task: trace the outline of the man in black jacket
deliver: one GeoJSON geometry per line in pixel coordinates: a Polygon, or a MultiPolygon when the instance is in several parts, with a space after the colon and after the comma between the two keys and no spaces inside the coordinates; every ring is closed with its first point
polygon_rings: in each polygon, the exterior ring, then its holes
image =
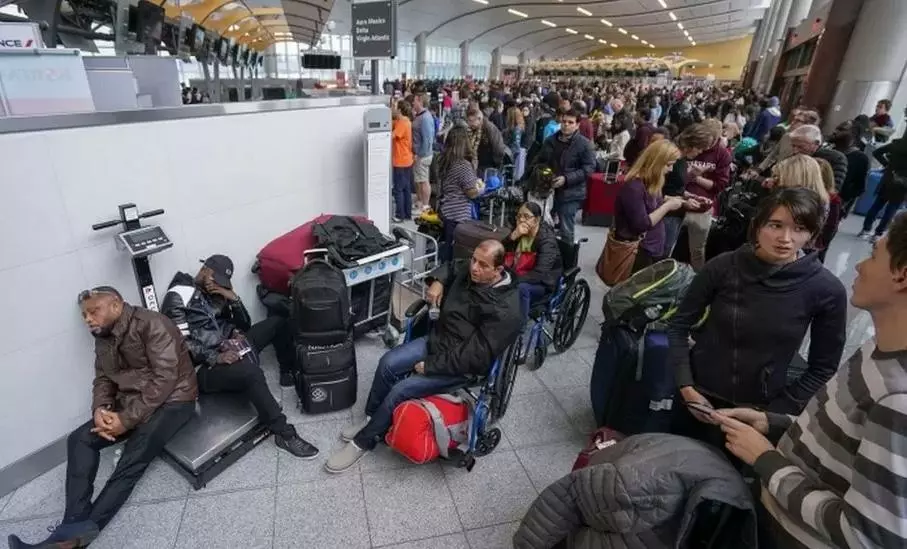
{"type": "Polygon", "coordinates": [[[593,147],[591,142],[577,132],[579,116],[573,109],[562,113],[560,130],[554,135],[545,140],[540,151],[536,165],[550,167],[556,175],[554,182],[555,194],[554,210],[558,217],[558,224],[562,238],[570,242],[574,241],[575,217],[586,195],[586,179],[594,171],[596,163],[593,147]]]}
{"type": "Polygon", "coordinates": [[[426,298],[431,304],[440,307],[440,316],[433,324],[428,336],[415,339],[389,351],[380,359],[365,409],[366,418],[343,429],[340,437],[349,443],[327,460],[325,467],[328,472],[339,473],[349,469],[368,451],[373,449],[391,426],[394,409],[403,401],[451,391],[467,385],[471,376],[484,376],[497,357],[516,340],[523,323],[517,286],[504,266],[505,251],[501,243],[487,239],[477,247],[469,263],[463,261],[440,267],[426,279],[431,285],[426,298]]]}
{"type": "Polygon", "coordinates": [[[198,367],[197,373],[199,389],[202,393],[233,392],[244,393],[256,409],[261,419],[275,435],[275,445],[302,459],[313,459],[319,454],[316,447],[299,437],[271,393],[259,364],[258,353],[268,345],[274,343],[282,370],[292,368],[295,354],[285,319],[281,317],[270,317],[253,325],[248,312],[232,286],[233,262],[225,255],[213,255],[207,259],[195,277],[185,273],[176,274],[162,303],[162,312],[172,319],[186,339],[193,361],[198,367]]]}

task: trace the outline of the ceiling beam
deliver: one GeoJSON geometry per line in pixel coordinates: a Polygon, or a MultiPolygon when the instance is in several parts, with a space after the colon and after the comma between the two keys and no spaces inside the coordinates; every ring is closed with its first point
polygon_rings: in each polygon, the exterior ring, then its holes
{"type": "MultiPolygon", "coordinates": [[[[603,49],[606,47],[599,44],[595,47],[588,47],[583,44],[577,44],[576,48],[572,50],[568,50],[565,54],[577,57],[581,57],[603,49]]],[[[681,46],[669,46],[656,48],[660,50],[670,49],[682,51],[686,48],[693,46],[686,45],[681,46]]],[[[739,35],[726,36],[716,43],[732,40],[744,37],[748,35],[748,33],[739,35]]],[[[621,48],[609,48],[619,52],[621,48]]],[[[591,42],[587,46],[594,46],[591,42]]]]}

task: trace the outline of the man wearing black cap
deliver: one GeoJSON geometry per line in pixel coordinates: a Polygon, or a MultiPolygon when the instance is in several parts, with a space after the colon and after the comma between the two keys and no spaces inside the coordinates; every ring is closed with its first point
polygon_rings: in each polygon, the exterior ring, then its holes
{"type": "Polygon", "coordinates": [[[261,419],[274,434],[276,445],[300,458],[313,459],[318,455],[318,449],[297,435],[271,393],[259,364],[259,352],[270,344],[274,344],[282,374],[290,371],[295,361],[291,335],[285,318],[273,316],[252,325],[249,313],[233,289],[231,279],[234,269],[232,261],[225,255],[213,255],[207,259],[195,277],[181,272],[175,275],[163,300],[162,312],[173,320],[186,339],[193,360],[198,367],[198,382],[200,391],[205,393],[226,392],[244,392],[258,412],[261,419]]]}

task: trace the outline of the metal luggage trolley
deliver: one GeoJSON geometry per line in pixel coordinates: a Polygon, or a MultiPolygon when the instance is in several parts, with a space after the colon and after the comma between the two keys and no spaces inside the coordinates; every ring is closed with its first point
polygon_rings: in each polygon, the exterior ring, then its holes
{"type": "Polygon", "coordinates": [[[438,256],[439,245],[437,239],[429,235],[398,225],[391,230],[397,241],[408,245],[409,253],[404,255],[403,267],[394,274],[391,298],[391,311],[388,317],[389,321],[383,338],[386,345],[390,348],[396,346],[400,339],[401,333],[405,330],[406,322],[405,312],[414,303],[424,299],[427,288],[424,282],[429,273],[439,265],[438,256]]]}

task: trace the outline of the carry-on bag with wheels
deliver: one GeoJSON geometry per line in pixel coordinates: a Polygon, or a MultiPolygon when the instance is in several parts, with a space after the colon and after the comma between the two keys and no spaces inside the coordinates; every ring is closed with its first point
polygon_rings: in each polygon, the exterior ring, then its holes
{"type": "Polygon", "coordinates": [[[393,424],[384,439],[388,445],[414,463],[421,464],[440,458],[449,458],[452,451],[465,447],[468,442],[470,422],[470,406],[462,397],[446,394],[405,401],[396,407],[393,414],[393,424]]]}
{"type": "Polygon", "coordinates": [[[355,350],[352,335],[348,332],[342,342],[331,344],[325,344],[303,341],[296,344],[297,368],[295,375],[295,388],[303,410],[310,414],[324,413],[348,408],[355,404],[357,396],[357,370],[355,350]]]}
{"type": "Polygon", "coordinates": [[[294,325],[294,333],[298,342],[303,340],[320,343],[337,343],[344,340],[352,324],[352,316],[349,292],[343,272],[338,268],[324,260],[316,259],[309,261],[302,270],[295,274],[291,282],[291,315],[294,325]]]}
{"type": "Polygon", "coordinates": [[[454,259],[470,259],[476,247],[484,240],[493,240],[502,241],[510,234],[511,229],[504,227],[498,227],[481,221],[473,220],[469,220],[458,223],[454,231],[454,259]]]}

